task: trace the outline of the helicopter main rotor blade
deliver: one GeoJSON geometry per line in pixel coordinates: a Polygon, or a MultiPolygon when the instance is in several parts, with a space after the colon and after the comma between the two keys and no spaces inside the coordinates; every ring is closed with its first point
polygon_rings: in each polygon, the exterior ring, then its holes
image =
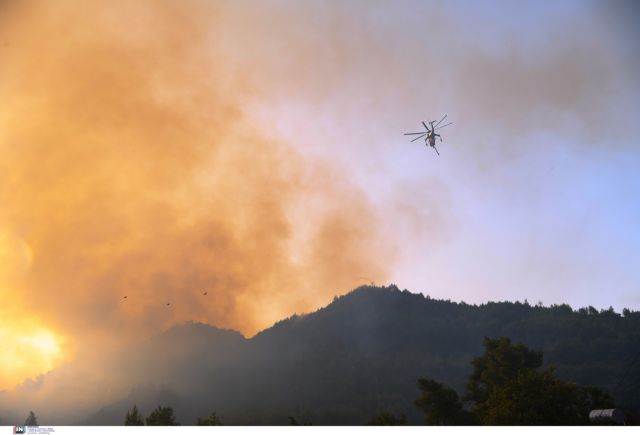
{"type": "Polygon", "coordinates": [[[410,142],[413,142],[417,140],[422,138],[422,137],[426,135],[426,133],[425,133],[420,136],[418,136],[411,140],[410,142]]]}
{"type": "Polygon", "coordinates": [[[443,128],[445,127],[453,124],[453,122],[449,122],[451,123],[448,123],[439,127],[437,127],[438,130],[443,128]]]}
{"type": "Polygon", "coordinates": [[[422,123],[427,131],[431,130],[430,129],[424,121],[422,121],[422,123]]]}
{"type": "Polygon", "coordinates": [[[419,135],[426,134],[426,132],[419,132],[415,133],[404,133],[404,135],[419,135]]]}
{"type": "Polygon", "coordinates": [[[445,114],[443,118],[436,123],[434,127],[437,127],[447,116],[447,114],[445,114]]]}

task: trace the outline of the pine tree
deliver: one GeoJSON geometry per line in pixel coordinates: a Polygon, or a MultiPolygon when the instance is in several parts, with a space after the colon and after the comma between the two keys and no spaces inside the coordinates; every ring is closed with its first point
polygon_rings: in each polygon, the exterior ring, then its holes
{"type": "Polygon", "coordinates": [[[493,339],[485,337],[483,342],[485,350],[483,355],[474,359],[472,363],[474,369],[468,380],[466,394],[463,400],[474,403],[477,412],[482,413],[484,405],[494,391],[501,388],[522,371],[540,368],[542,364],[542,352],[529,350],[524,344],[513,344],[509,338],[503,337],[493,339]]]}
{"type": "Polygon", "coordinates": [[[432,379],[424,378],[419,378],[418,383],[422,395],[415,402],[415,406],[424,412],[425,418],[425,423],[429,425],[464,425],[471,424],[472,417],[463,407],[463,405],[457,393],[453,390],[432,379]]]}
{"type": "Polygon", "coordinates": [[[146,419],[146,425],[151,426],[176,426],[180,424],[175,421],[175,419],[173,408],[169,407],[158,406],[146,419]]]}
{"type": "Polygon", "coordinates": [[[139,412],[136,405],[134,405],[130,412],[129,410],[126,415],[124,424],[127,425],[137,426],[141,426],[145,424],[144,423],[142,419],[142,415],[139,412]]]}
{"type": "Polygon", "coordinates": [[[24,425],[27,426],[38,426],[38,423],[37,418],[33,411],[30,411],[29,415],[26,420],[24,425]]]}

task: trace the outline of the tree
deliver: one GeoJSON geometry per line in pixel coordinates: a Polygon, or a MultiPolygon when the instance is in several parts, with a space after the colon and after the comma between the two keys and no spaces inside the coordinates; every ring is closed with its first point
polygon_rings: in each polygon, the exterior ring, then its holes
{"type": "Polygon", "coordinates": [[[421,396],[415,401],[415,405],[425,413],[425,423],[429,425],[460,425],[471,424],[471,417],[468,412],[464,409],[461,401],[458,395],[453,389],[449,388],[434,380],[426,378],[420,378],[418,382],[421,392],[421,396]]]}
{"type": "Polygon", "coordinates": [[[376,426],[392,426],[407,425],[406,419],[404,415],[398,417],[391,413],[386,411],[383,411],[373,417],[368,424],[376,426]]]}
{"type": "Polygon", "coordinates": [[[531,351],[523,344],[512,344],[510,338],[504,337],[494,339],[485,337],[483,342],[485,349],[484,354],[472,361],[473,371],[469,378],[466,393],[462,400],[475,404],[474,414],[483,413],[484,405],[494,391],[501,388],[522,371],[539,368],[542,364],[542,352],[531,351]]]}
{"type": "Polygon", "coordinates": [[[510,339],[504,337],[495,339],[484,338],[485,353],[472,361],[474,369],[469,378],[465,400],[472,402],[471,414],[464,410],[456,392],[432,380],[421,378],[419,382],[422,394],[415,404],[425,412],[425,419],[428,424],[444,424],[448,425],[480,423],[486,425],[584,425],[589,423],[588,416],[590,410],[615,407],[611,397],[598,388],[590,386],[581,386],[556,378],[553,369],[542,370],[542,353],[530,350],[522,344],[512,344],[510,339]]]}
{"type": "Polygon", "coordinates": [[[519,373],[499,389],[494,390],[483,407],[483,412],[479,416],[483,425],[573,425],[586,423],[581,420],[574,401],[575,388],[555,378],[550,370],[542,371],[528,370],[519,373]]]}
{"type": "Polygon", "coordinates": [[[136,405],[135,404],[131,410],[132,411],[128,411],[125,417],[125,420],[124,425],[140,426],[144,425],[144,423],[142,419],[142,415],[139,412],[136,405]]]}
{"type": "Polygon", "coordinates": [[[593,387],[583,387],[557,379],[554,375],[552,368],[547,370],[532,370],[522,371],[502,388],[494,392],[485,405],[485,412],[481,417],[481,422],[486,425],[586,425],[590,423],[588,417],[590,410],[597,408],[609,408],[614,406],[610,397],[600,390],[593,387]]]}
{"type": "Polygon", "coordinates": [[[33,411],[30,411],[29,415],[25,421],[25,426],[38,426],[38,423],[37,418],[33,411]]]}
{"type": "Polygon", "coordinates": [[[212,412],[208,417],[204,418],[198,418],[197,423],[198,426],[219,426],[223,425],[222,420],[222,418],[215,413],[217,412],[212,412]]]}
{"type": "Polygon", "coordinates": [[[532,351],[522,344],[512,344],[510,339],[505,337],[494,339],[484,337],[485,353],[472,361],[474,369],[469,379],[465,400],[474,402],[473,413],[480,423],[488,425],[564,425],[588,424],[588,414],[590,410],[599,407],[613,407],[613,402],[607,394],[595,387],[583,387],[557,379],[552,369],[540,370],[542,363],[542,352],[532,351]]]}
{"type": "Polygon", "coordinates": [[[151,426],[176,426],[180,424],[175,421],[175,419],[173,408],[169,407],[158,406],[146,419],[146,425],[151,426]]]}

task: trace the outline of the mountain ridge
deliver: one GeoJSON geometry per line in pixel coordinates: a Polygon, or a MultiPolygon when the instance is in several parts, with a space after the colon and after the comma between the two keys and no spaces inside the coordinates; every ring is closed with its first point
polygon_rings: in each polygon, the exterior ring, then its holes
{"type": "MultiPolygon", "coordinates": [[[[481,353],[483,336],[506,336],[544,353],[544,366],[554,366],[559,378],[583,384],[594,384],[611,392],[640,343],[640,313],[626,310],[622,316],[612,310],[572,309],[567,305],[544,306],[518,302],[493,302],[477,305],[433,299],[393,287],[362,286],[311,313],[289,316],[247,339],[236,331],[195,322],[175,325],[146,341],[135,345],[111,370],[128,373],[129,392],[89,412],[86,418],[75,421],[85,424],[122,424],[126,411],[136,403],[143,414],[158,405],[173,406],[180,423],[189,424],[214,411],[223,416],[226,424],[288,424],[287,416],[317,424],[363,424],[381,410],[406,415],[410,423],[419,424],[423,420],[412,403],[418,397],[417,377],[429,376],[461,392],[471,368],[470,361],[481,353]]],[[[623,403],[637,405],[635,385],[640,383],[639,369],[633,370],[624,386],[613,393],[623,403]]]]}
{"type": "MultiPolygon", "coordinates": [[[[243,379],[254,387],[240,386],[236,406],[247,410],[255,419],[243,419],[238,410],[217,407],[218,414],[231,416],[230,422],[284,424],[287,412],[297,412],[308,420],[323,423],[361,424],[366,421],[368,408],[370,416],[381,410],[388,409],[408,415],[410,422],[420,422],[420,417],[413,408],[412,402],[417,394],[416,380],[419,375],[428,375],[461,391],[469,371],[471,359],[481,353],[483,336],[509,336],[545,353],[545,366],[555,366],[560,377],[583,384],[611,371],[598,368],[599,363],[608,364],[608,358],[602,358],[582,373],[571,358],[571,352],[565,348],[577,331],[583,329],[600,341],[612,335],[612,323],[638,321],[638,313],[630,312],[624,317],[612,311],[574,310],[566,304],[547,307],[518,302],[494,302],[478,305],[440,300],[402,290],[395,286],[383,287],[362,286],[344,295],[335,297],[333,302],[311,313],[293,315],[245,340],[246,349],[245,360],[252,363],[238,366],[241,372],[250,374],[243,379]],[[358,410],[341,411],[354,403],[353,394],[365,395],[358,410]],[[324,407],[324,414],[309,410],[324,407]],[[253,397],[253,401],[242,400],[242,396],[253,397]],[[271,414],[264,411],[264,407],[272,409],[271,414]],[[397,387],[387,388],[394,381],[397,387]],[[598,325],[588,325],[595,320],[598,325]]],[[[610,375],[609,382],[591,383],[606,387],[616,380],[610,375]]]]}

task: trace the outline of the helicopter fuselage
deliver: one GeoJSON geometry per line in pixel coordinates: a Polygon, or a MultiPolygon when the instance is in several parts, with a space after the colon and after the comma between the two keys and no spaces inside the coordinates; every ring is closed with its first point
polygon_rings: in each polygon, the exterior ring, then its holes
{"type": "Polygon", "coordinates": [[[435,146],[435,136],[433,133],[429,133],[426,138],[426,142],[431,146],[435,146]]]}

